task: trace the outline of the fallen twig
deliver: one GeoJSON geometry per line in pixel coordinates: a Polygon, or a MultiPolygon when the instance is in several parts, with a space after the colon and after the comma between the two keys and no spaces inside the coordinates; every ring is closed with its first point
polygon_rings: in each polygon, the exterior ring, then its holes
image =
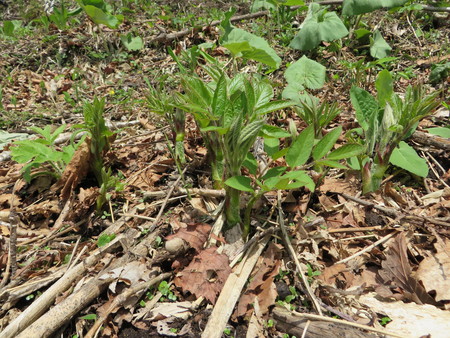
{"type": "Polygon", "coordinates": [[[51,306],[58,295],[68,289],[74,281],[84,274],[87,269],[95,264],[107,253],[121,246],[121,242],[125,239],[125,235],[120,235],[105,246],[96,250],[82,262],[72,268],[38,298],[23,312],[10,323],[0,334],[0,338],[10,338],[15,337],[22,331],[29,326],[38,318],[51,306]]]}
{"type": "Polygon", "coordinates": [[[307,296],[311,300],[314,307],[318,314],[322,315],[321,307],[312,290],[302,268],[293,248],[288,235],[284,222],[284,215],[281,204],[281,191],[278,191],[278,200],[279,220],[279,224],[282,234],[283,240],[286,246],[291,257],[294,261],[301,279],[306,290],[307,296]]]}
{"type": "Polygon", "coordinates": [[[363,254],[364,253],[369,251],[380,244],[384,243],[396,234],[397,234],[397,231],[395,231],[383,237],[379,240],[368,246],[362,250],[350,256],[335,263],[336,264],[345,263],[363,254]]]}
{"type": "Polygon", "coordinates": [[[255,244],[248,252],[243,260],[228,277],[206,325],[201,337],[204,338],[220,338],[232,313],[236,303],[241,295],[242,290],[250,275],[257,261],[268,241],[270,237],[268,234],[262,241],[255,244]]]}
{"type": "Polygon", "coordinates": [[[276,306],[273,311],[273,315],[277,322],[277,328],[287,329],[288,333],[292,335],[301,335],[302,330],[304,330],[308,321],[310,321],[308,332],[308,337],[340,336],[345,337],[373,337],[359,330],[363,330],[372,332],[386,336],[403,338],[399,335],[385,330],[379,329],[365,325],[334,318],[305,313],[301,313],[294,311],[290,311],[280,306],[276,306]]]}

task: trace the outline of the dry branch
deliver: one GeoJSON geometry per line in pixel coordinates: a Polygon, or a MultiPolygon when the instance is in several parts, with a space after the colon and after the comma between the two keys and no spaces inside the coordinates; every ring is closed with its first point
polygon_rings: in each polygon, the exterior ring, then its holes
{"type": "Polygon", "coordinates": [[[372,333],[366,333],[361,330],[364,330],[380,334],[384,336],[402,337],[394,333],[360,324],[347,322],[343,320],[310,314],[300,313],[293,311],[292,312],[280,306],[276,306],[273,311],[273,318],[275,319],[277,329],[288,333],[293,336],[301,337],[306,330],[307,337],[314,338],[331,337],[329,336],[338,337],[358,338],[371,337],[377,337],[379,336],[372,333]]]}
{"type": "Polygon", "coordinates": [[[96,250],[82,262],[72,268],[38,298],[23,312],[4,329],[0,334],[0,338],[10,338],[15,337],[26,328],[29,326],[47,310],[54,302],[57,296],[65,291],[79,278],[85,273],[87,269],[95,264],[107,253],[120,247],[122,242],[126,238],[124,234],[117,237],[105,246],[96,250]]]}
{"type": "Polygon", "coordinates": [[[415,131],[411,138],[416,142],[421,144],[424,145],[430,146],[448,151],[450,151],[450,139],[441,137],[427,133],[422,132],[418,131],[415,131]]]}

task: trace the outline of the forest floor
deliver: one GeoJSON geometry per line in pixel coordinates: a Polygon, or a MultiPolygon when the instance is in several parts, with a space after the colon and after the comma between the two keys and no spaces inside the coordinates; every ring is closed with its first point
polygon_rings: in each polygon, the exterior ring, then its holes
{"type": "MultiPolygon", "coordinates": [[[[0,226],[0,337],[152,337],[162,336],[197,337],[385,337],[448,337],[450,326],[450,143],[448,136],[450,95],[450,13],[410,7],[376,11],[344,20],[346,25],[372,34],[377,28],[392,49],[387,57],[379,59],[370,56],[370,38],[363,42],[354,37],[323,43],[308,52],[288,47],[307,14],[307,6],[292,11],[280,5],[276,10],[252,15],[249,1],[165,1],[123,0],[112,2],[111,13],[124,15],[123,23],[115,29],[96,24],[82,11],[59,21],[46,15],[41,1],[0,3],[2,26],[0,30],[0,226]],[[268,78],[278,99],[287,84],[283,72],[304,55],[326,67],[326,80],[322,88],[309,90],[322,102],[336,103],[341,113],[319,129],[320,138],[340,126],[343,131],[332,148],[338,148],[347,142],[351,130],[359,126],[350,97],[352,85],[376,94],[376,75],[385,68],[393,74],[395,92],[404,93],[408,85],[422,84],[428,93],[439,91],[437,108],[419,122],[416,131],[406,140],[426,162],[429,174],[422,178],[391,164],[379,189],[362,195],[361,173],[341,161],[341,167],[318,172],[312,165],[304,167],[314,186],[268,191],[251,209],[251,234],[243,241],[238,225],[227,232],[222,230],[225,189],[213,189],[209,151],[193,115],[186,113],[183,149],[186,163],[176,161],[174,120],[154,113],[149,104],[149,84],[174,96],[182,92],[179,80],[180,68],[168,52],[170,46],[182,65],[206,80],[204,57],[193,52],[196,46],[223,64],[230,78],[237,73],[254,74],[268,78]],[[243,18],[232,24],[265,39],[281,58],[280,66],[273,70],[258,62],[230,56],[228,49],[220,45],[224,15],[232,5],[243,18]],[[104,119],[114,135],[104,139],[109,145],[101,150],[101,164],[112,174],[99,189],[92,152],[94,135],[83,139],[75,127],[84,124],[83,113],[95,98],[105,99],[104,119]],[[36,138],[39,129],[49,138],[12,159],[13,141],[36,138]],[[35,162],[30,179],[23,175],[27,159],[35,162]],[[126,47],[127,33],[135,45],[126,47]],[[74,151],[73,142],[81,142],[74,151]]],[[[310,124],[289,107],[267,115],[266,123],[286,130],[292,134],[300,133],[310,124]]],[[[269,166],[287,166],[282,157],[269,161],[269,166]]],[[[242,193],[242,211],[249,204],[250,192],[242,193]]],[[[242,175],[257,181],[250,168],[242,168],[242,175]]],[[[64,1],[69,11],[78,7],[76,1],[64,1]]],[[[279,145],[288,146],[290,137],[282,137],[279,145]]],[[[340,4],[327,8],[341,14],[340,4]]]]}

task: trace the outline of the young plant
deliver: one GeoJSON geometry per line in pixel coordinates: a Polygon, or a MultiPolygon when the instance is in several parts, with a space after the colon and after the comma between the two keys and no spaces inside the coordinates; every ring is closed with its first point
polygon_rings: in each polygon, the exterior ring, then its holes
{"type": "Polygon", "coordinates": [[[283,156],[288,167],[284,166],[272,167],[267,172],[257,173],[258,164],[254,157],[247,157],[246,167],[249,171],[250,176],[234,176],[225,181],[225,184],[237,190],[248,192],[251,196],[246,208],[243,224],[244,236],[250,232],[250,217],[253,206],[266,192],[277,190],[285,190],[306,187],[311,191],[315,191],[315,183],[305,170],[308,166],[331,167],[346,169],[339,161],[359,154],[364,151],[364,147],[356,144],[349,144],[333,150],[337,140],[342,132],[342,127],[338,127],[332,130],[320,140],[315,139],[313,126],[311,125],[301,132],[293,141],[289,147],[280,150],[278,138],[290,136],[290,134],[277,127],[266,126],[261,130],[261,134],[265,139],[265,151],[274,162],[283,156]],[[311,158],[312,162],[308,163],[311,158]]]}
{"type": "MultiPolygon", "coordinates": [[[[270,101],[273,96],[273,89],[269,82],[259,77],[247,77],[241,73],[230,79],[222,70],[210,68],[210,74],[214,80],[207,83],[195,76],[184,75],[181,81],[185,94],[179,95],[180,103],[178,107],[187,112],[192,113],[201,132],[207,149],[212,171],[212,177],[215,188],[222,188],[226,180],[231,177],[240,175],[243,164],[260,131],[265,124],[264,115],[277,110],[290,106],[291,102],[281,101],[270,101]]],[[[233,226],[240,222],[240,190],[227,184],[226,189],[225,213],[228,226],[233,226]]]]}
{"type": "Polygon", "coordinates": [[[182,110],[176,107],[176,102],[174,96],[165,91],[163,87],[164,83],[161,81],[159,90],[154,88],[146,78],[146,80],[149,91],[146,97],[146,102],[151,112],[155,113],[163,117],[171,128],[172,130],[172,136],[171,140],[174,146],[174,157],[180,172],[181,172],[181,166],[186,162],[184,150],[185,128],[185,112],[182,110]]]}
{"type": "Polygon", "coordinates": [[[319,104],[318,100],[314,97],[310,96],[308,100],[301,101],[300,106],[294,107],[295,110],[298,116],[309,125],[313,126],[315,138],[318,139],[322,138],[322,129],[328,126],[328,125],[340,112],[336,103],[329,104],[326,102],[319,104]]]}
{"type": "Polygon", "coordinates": [[[72,141],[72,143],[59,149],[55,144],[57,137],[63,132],[66,127],[64,124],[52,132],[51,130],[51,126],[48,125],[43,129],[36,127],[29,128],[38,134],[43,138],[31,140],[22,140],[13,142],[14,147],[11,148],[11,155],[13,160],[19,163],[27,163],[22,169],[23,177],[28,183],[31,182],[32,178],[38,175],[50,175],[59,178],[64,170],[65,166],[69,163],[79,143],[76,146],[72,141]],[[31,169],[42,167],[42,165],[48,163],[52,169],[51,171],[40,171],[35,174],[31,175],[31,169]]]}
{"type": "Polygon", "coordinates": [[[413,148],[403,141],[413,133],[421,119],[429,115],[440,103],[436,101],[437,91],[430,95],[425,95],[423,90],[420,86],[414,87],[408,86],[404,98],[394,93],[392,77],[388,70],[383,70],[379,74],[375,83],[377,94],[376,98],[366,91],[357,87],[352,87],[350,94],[352,104],[356,112],[356,117],[362,128],[366,150],[364,155],[359,156],[359,166],[362,171],[363,193],[367,193],[378,189],[385,173],[391,163],[422,177],[426,177],[428,173],[428,168],[425,160],[419,157],[413,148]]]}
{"type": "Polygon", "coordinates": [[[105,98],[99,99],[95,96],[93,103],[85,102],[83,107],[84,123],[73,127],[77,128],[81,131],[86,131],[89,135],[89,140],[91,156],[91,169],[95,176],[99,185],[103,184],[102,171],[104,166],[103,161],[103,155],[109,148],[110,144],[110,140],[114,134],[107,126],[103,117],[105,104],[105,98]]]}

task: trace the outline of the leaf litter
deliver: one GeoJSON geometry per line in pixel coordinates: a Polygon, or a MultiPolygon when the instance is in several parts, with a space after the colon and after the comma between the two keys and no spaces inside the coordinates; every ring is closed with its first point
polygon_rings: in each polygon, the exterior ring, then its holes
{"type": "MultiPolygon", "coordinates": [[[[171,194],[168,189],[179,177],[166,142],[168,135],[158,129],[161,123],[137,105],[142,93],[135,89],[144,85],[140,75],[135,72],[138,62],[149,76],[151,68],[173,70],[173,63],[163,50],[153,47],[132,55],[133,60],[93,62],[70,50],[69,45],[97,47],[79,27],[66,31],[63,48],[72,59],[66,67],[45,65],[41,68],[26,63],[23,40],[15,46],[17,55],[8,60],[0,58],[0,63],[19,66],[8,75],[11,85],[2,85],[5,111],[13,122],[10,131],[20,131],[28,126],[80,122],[79,112],[69,102],[79,88],[88,96],[93,92],[109,97],[108,118],[125,125],[106,157],[116,172],[121,172],[129,184],[123,192],[112,197],[108,210],[101,217],[93,213],[99,192],[89,171],[89,145],[86,141],[80,146],[59,180],[35,180],[29,186],[19,178],[20,166],[10,161],[2,162],[0,172],[0,256],[2,279],[0,283],[0,326],[6,336],[15,336],[8,327],[17,317],[30,325],[29,317],[55,313],[48,310],[61,304],[74,305],[76,300],[84,301],[83,307],[69,313],[64,335],[84,334],[96,326],[103,326],[102,336],[122,336],[127,329],[135,334],[175,336],[200,336],[219,297],[229,279],[238,278],[247,257],[235,265],[222,249],[225,238],[217,237],[218,246],[207,247],[208,235],[215,220],[206,205],[217,205],[219,197],[196,196],[188,203],[177,185],[171,194]],[[12,211],[18,212],[16,263],[11,261],[11,233],[10,216],[12,211]],[[168,299],[158,291],[157,275],[170,282],[176,300],[168,299]],[[117,236],[102,249],[97,247],[97,240],[104,234],[117,236]],[[167,250],[162,241],[182,240],[181,250],[167,250]],[[160,192],[170,197],[166,203],[158,196],[146,201],[143,192],[160,192]],[[69,281],[52,296],[45,292],[65,280],[69,281]],[[44,312],[31,312],[33,303],[43,305],[44,312]],[[7,275],[11,264],[19,264],[13,277],[7,275]],[[22,112],[31,114],[26,122],[17,119],[22,112]],[[76,83],[76,71],[84,73],[82,82],[76,83]],[[167,212],[158,219],[160,207],[167,212]],[[123,101],[118,95],[129,96],[123,101]]],[[[359,197],[359,182],[350,172],[344,176],[327,174],[316,193],[300,190],[284,194],[284,211],[291,222],[289,235],[309,282],[327,311],[350,322],[363,322],[377,327],[382,317],[387,316],[392,320],[385,328],[400,335],[444,337],[448,329],[449,286],[448,193],[448,155],[436,149],[433,154],[443,167],[441,182],[438,174],[426,179],[425,188],[417,187],[412,177],[391,176],[382,191],[361,198],[370,205],[348,200],[343,194],[359,197]],[[388,242],[371,247],[376,241],[394,234],[388,242]],[[392,208],[397,215],[383,212],[383,208],[392,208]],[[365,311],[369,318],[359,315],[365,311]]],[[[237,336],[244,334],[279,337],[293,329],[273,322],[275,308],[309,313],[313,310],[280,234],[276,230],[243,285],[227,327],[237,336]]],[[[199,189],[209,188],[204,159],[206,150],[192,126],[187,141],[193,165],[186,176],[188,183],[199,189]]],[[[330,82],[323,92],[345,107],[347,94],[339,82],[330,82]]],[[[192,45],[195,39],[217,39],[216,32],[204,30],[174,44],[181,52],[182,44],[192,45]]],[[[261,212],[273,202],[273,197],[254,210],[256,225],[261,227],[268,214],[261,212]]],[[[352,117],[344,114],[334,124],[352,124],[352,117]]],[[[169,23],[161,18],[155,25],[165,26],[169,23]]],[[[426,126],[433,126],[434,119],[423,121],[426,126]]],[[[358,334],[350,325],[346,332],[358,334]]],[[[299,323],[291,318],[286,317],[287,323],[299,323]]],[[[353,57],[344,46],[342,53],[353,57]]],[[[220,46],[216,52],[225,58],[220,46]]]]}

